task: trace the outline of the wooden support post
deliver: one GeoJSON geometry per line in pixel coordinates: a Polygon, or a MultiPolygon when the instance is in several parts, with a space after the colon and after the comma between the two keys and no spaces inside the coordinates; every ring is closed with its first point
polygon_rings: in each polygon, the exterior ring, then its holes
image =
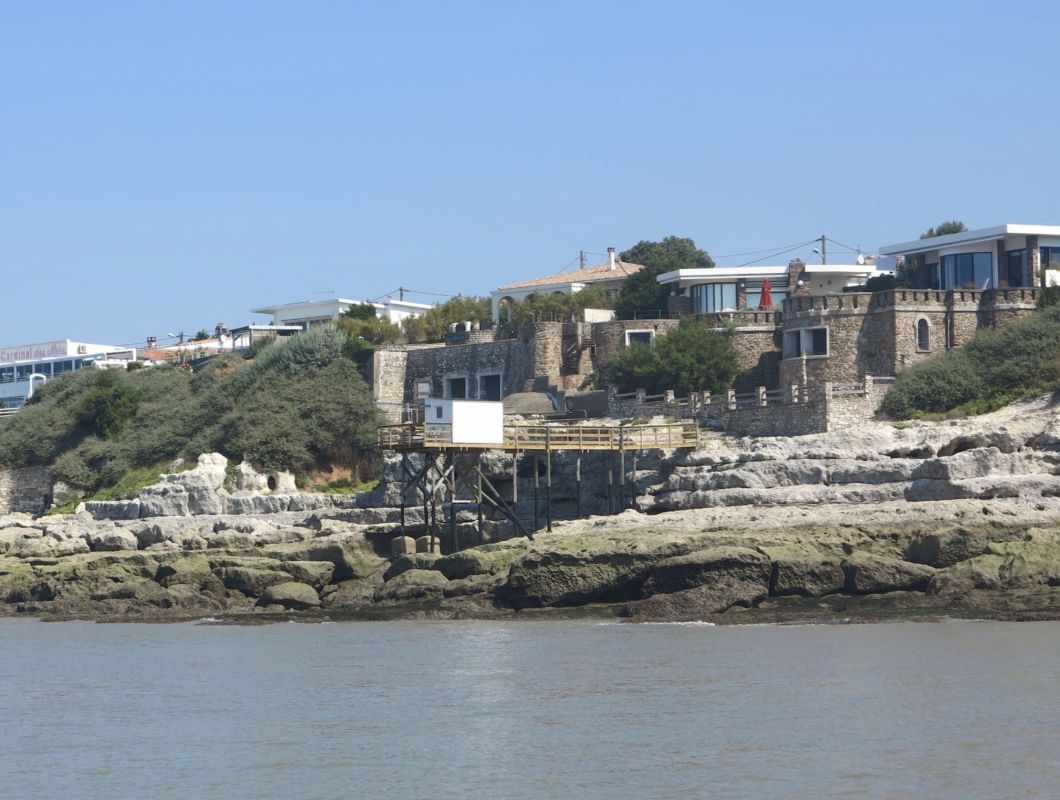
{"type": "Polygon", "coordinates": [[[630,507],[635,509],[637,493],[637,450],[632,450],[632,465],[631,484],[630,507]]]}
{"type": "Polygon", "coordinates": [[[519,478],[518,473],[519,452],[515,452],[513,455],[513,466],[512,475],[513,479],[512,492],[512,497],[513,507],[517,506],[518,500],[518,482],[519,478]]]}
{"type": "Polygon", "coordinates": [[[546,428],[546,528],[547,532],[552,532],[552,460],[551,437],[551,428],[546,428]]]}
{"type": "Polygon", "coordinates": [[[449,521],[451,552],[457,552],[460,548],[457,540],[456,521],[455,475],[454,456],[448,453],[445,460],[446,472],[447,474],[452,467],[453,471],[453,476],[447,483],[450,514],[449,521]]]}
{"type": "Polygon", "coordinates": [[[482,454],[480,450],[476,458],[477,466],[476,470],[478,479],[477,484],[477,527],[479,539],[478,543],[482,543],[483,537],[483,513],[482,509],[483,495],[483,487],[482,464],[481,460],[482,454]]]}
{"type": "Polygon", "coordinates": [[[607,514],[613,514],[613,454],[610,450],[605,453],[607,461],[607,514]]]}
{"type": "Polygon", "coordinates": [[[579,520],[582,516],[581,466],[582,454],[579,451],[576,457],[576,513],[579,520]]]}
{"type": "Polygon", "coordinates": [[[533,457],[534,473],[533,512],[534,528],[535,533],[540,528],[539,519],[539,459],[536,452],[533,457]]]}
{"type": "Polygon", "coordinates": [[[624,437],[624,430],[620,430],[619,439],[619,488],[618,492],[619,502],[619,511],[624,510],[625,496],[625,460],[624,437]]]}

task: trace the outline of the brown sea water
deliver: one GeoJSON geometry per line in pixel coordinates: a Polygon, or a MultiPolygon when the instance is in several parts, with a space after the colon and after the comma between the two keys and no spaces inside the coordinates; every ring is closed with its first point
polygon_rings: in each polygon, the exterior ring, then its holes
{"type": "Polygon", "coordinates": [[[0,747],[0,798],[284,798],[1052,798],[1060,796],[1060,623],[974,623],[715,627],[699,625],[634,625],[591,622],[416,622],[265,626],[48,624],[30,620],[0,620],[0,671],[5,689],[0,747]]]}

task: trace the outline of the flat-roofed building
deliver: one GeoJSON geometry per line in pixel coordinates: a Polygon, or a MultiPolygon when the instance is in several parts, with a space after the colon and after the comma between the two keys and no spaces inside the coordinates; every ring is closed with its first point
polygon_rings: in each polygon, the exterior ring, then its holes
{"type": "Polygon", "coordinates": [[[136,360],[136,350],[115,345],[95,344],[65,340],[4,347],[0,347],[0,408],[16,408],[21,406],[40,382],[70,372],[89,367],[104,368],[123,368],[131,361],[136,360]]]}
{"type": "Polygon", "coordinates": [[[323,300],[295,302],[252,309],[252,313],[270,315],[272,319],[272,324],[278,326],[298,326],[304,329],[317,325],[336,321],[353,306],[369,305],[375,308],[378,317],[400,324],[406,318],[421,316],[433,307],[431,304],[418,303],[396,298],[388,298],[382,302],[374,302],[341,298],[329,298],[323,300]]]}

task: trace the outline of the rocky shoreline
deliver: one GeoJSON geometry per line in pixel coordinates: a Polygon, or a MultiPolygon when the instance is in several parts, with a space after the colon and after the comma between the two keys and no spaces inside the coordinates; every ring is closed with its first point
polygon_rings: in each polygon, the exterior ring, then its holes
{"type": "MultiPolygon", "coordinates": [[[[495,524],[489,543],[450,554],[410,552],[412,539],[396,545],[399,513],[389,486],[358,498],[255,491],[230,493],[223,488],[225,465],[219,455],[204,456],[195,469],[167,476],[130,502],[87,506],[75,515],[37,517],[0,515],[0,614],[108,621],[183,621],[204,619],[251,624],[291,618],[305,621],[422,618],[551,618],[589,615],[635,621],[798,622],[944,618],[1060,619],[1060,423],[1049,398],[959,423],[916,423],[905,428],[877,422],[856,431],[783,439],[714,439],[698,451],[667,454],[638,476],[637,510],[557,523],[553,533],[515,538],[495,524]]],[[[407,510],[406,523],[423,525],[417,508],[407,510]]]]}

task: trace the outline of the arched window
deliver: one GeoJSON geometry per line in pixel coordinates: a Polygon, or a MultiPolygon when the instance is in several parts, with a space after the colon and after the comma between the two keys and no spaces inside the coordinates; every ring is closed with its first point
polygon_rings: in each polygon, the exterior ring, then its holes
{"type": "Polygon", "coordinates": [[[928,320],[922,318],[917,321],[916,326],[916,342],[918,351],[930,351],[930,326],[928,320]]]}

